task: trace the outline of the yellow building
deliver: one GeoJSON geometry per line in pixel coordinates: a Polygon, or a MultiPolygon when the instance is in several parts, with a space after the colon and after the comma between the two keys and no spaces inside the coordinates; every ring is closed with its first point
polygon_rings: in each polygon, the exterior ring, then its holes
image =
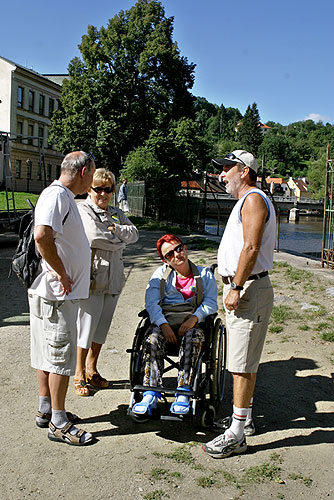
{"type": "MultiPolygon", "coordinates": [[[[62,156],[48,140],[48,130],[52,114],[58,107],[58,101],[61,91],[61,81],[67,75],[58,75],[58,83],[56,75],[42,75],[4,58],[0,56],[0,184],[4,189],[9,162],[10,162],[12,173],[12,188],[16,191],[40,192],[47,185],[59,176],[62,156]]],[[[7,186],[11,181],[7,177],[7,186]]]]}

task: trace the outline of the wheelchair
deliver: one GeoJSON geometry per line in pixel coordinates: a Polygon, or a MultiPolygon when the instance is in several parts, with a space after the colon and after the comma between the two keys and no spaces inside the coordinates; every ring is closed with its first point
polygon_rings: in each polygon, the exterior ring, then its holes
{"type": "MultiPolygon", "coordinates": [[[[192,389],[189,393],[190,397],[190,410],[188,414],[182,415],[169,414],[169,404],[166,397],[175,396],[177,382],[171,387],[150,387],[141,385],[142,375],[141,368],[143,356],[143,338],[150,324],[150,320],[147,311],[143,310],[138,315],[141,319],[135,333],[132,348],[126,351],[131,354],[130,365],[130,384],[131,396],[127,413],[136,423],[142,423],[152,420],[193,420],[197,426],[207,428],[212,425],[217,411],[223,399],[226,373],[226,330],[221,320],[216,313],[207,317],[204,322],[199,324],[205,334],[205,340],[203,348],[195,367],[192,389]],[[152,410],[152,414],[137,415],[132,412],[133,405],[142,400],[142,393],[148,390],[158,390],[164,403],[159,402],[157,408],[152,410]]],[[[174,368],[178,370],[179,363],[171,358],[179,355],[179,347],[169,345],[164,358],[164,366],[163,375],[174,368]]]]}

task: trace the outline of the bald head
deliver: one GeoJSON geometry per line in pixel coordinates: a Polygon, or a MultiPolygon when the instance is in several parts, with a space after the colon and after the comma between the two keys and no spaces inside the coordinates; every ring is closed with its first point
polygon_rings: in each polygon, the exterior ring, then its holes
{"type": "Polygon", "coordinates": [[[82,151],[73,151],[75,152],[68,153],[63,160],[61,167],[61,174],[64,174],[73,179],[75,178],[77,174],[81,172],[83,167],[87,167],[86,168],[89,173],[93,169],[95,169],[95,165],[93,156],[82,151]]]}

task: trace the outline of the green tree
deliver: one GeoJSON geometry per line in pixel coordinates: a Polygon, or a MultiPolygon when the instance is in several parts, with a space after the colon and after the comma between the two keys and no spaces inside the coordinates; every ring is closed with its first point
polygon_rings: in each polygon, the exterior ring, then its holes
{"type": "Polygon", "coordinates": [[[325,190],[326,168],[326,152],[323,147],[323,149],[317,160],[311,161],[309,167],[307,176],[310,184],[310,190],[313,197],[317,199],[325,197],[325,190]]]}
{"type": "Polygon", "coordinates": [[[212,155],[212,150],[206,140],[201,137],[199,124],[190,119],[183,118],[179,120],[171,122],[167,134],[157,129],[153,130],[148,138],[143,145],[130,152],[125,161],[121,174],[131,180],[149,180],[163,176],[170,177],[178,176],[183,178],[190,177],[194,170],[204,170],[212,155]]]}
{"type": "Polygon", "coordinates": [[[253,103],[252,106],[248,106],[244,116],[238,130],[237,141],[240,148],[247,150],[251,152],[257,157],[259,147],[261,144],[263,139],[263,135],[260,126],[260,118],[256,103],[253,103]]]}
{"type": "Polygon", "coordinates": [[[131,150],[141,145],[149,137],[150,131],[158,127],[167,127],[171,120],[178,120],[183,117],[193,117],[193,97],[190,93],[194,80],[194,65],[181,56],[176,42],[173,41],[173,17],[167,18],[162,5],[158,0],[139,0],[130,10],[121,12],[109,21],[108,25],[99,29],[90,25],[79,46],[82,58],[71,61],[69,68],[69,80],[64,82],[61,98],[61,108],[53,115],[50,137],[62,152],[78,148],[94,151],[101,162],[109,166],[117,173],[123,161],[131,150]]]}

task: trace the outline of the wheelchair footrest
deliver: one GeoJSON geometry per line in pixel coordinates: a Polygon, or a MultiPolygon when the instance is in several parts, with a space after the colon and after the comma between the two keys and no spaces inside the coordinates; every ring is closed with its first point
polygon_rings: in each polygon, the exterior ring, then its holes
{"type": "MultiPolygon", "coordinates": [[[[176,393],[183,394],[185,393],[184,391],[177,391],[177,389],[171,389],[163,387],[155,387],[139,385],[135,385],[132,390],[132,391],[136,391],[137,390],[142,392],[147,391],[155,391],[165,395],[175,396],[176,393]]],[[[190,390],[186,392],[186,393],[186,395],[191,397],[195,395],[195,391],[190,390]]]]}

